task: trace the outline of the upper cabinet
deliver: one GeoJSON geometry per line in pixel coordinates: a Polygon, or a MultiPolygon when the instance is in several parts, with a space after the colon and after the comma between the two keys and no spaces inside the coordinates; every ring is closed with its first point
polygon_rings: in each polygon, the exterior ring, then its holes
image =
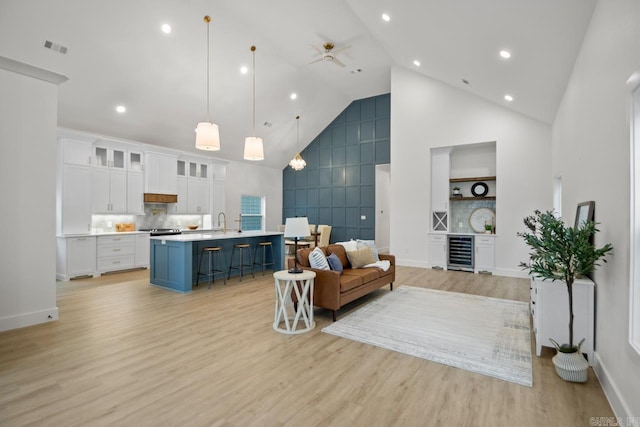
{"type": "Polygon", "coordinates": [[[177,194],[177,179],[178,174],[177,167],[177,155],[154,152],[146,152],[145,185],[145,193],[168,194],[177,194]]]}
{"type": "Polygon", "coordinates": [[[211,206],[211,165],[203,159],[191,158],[181,158],[176,161],[177,173],[177,186],[178,202],[175,208],[175,213],[181,214],[210,214],[211,206]]]}
{"type": "Polygon", "coordinates": [[[92,165],[92,148],[91,144],[84,141],[78,141],[64,138],[60,140],[60,148],[62,152],[63,164],[72,164],[86,166],[92,165]]]}
{"type": "Polygon", "coordinates": [[[94,147],[94,159],[93,166],[111,168],[122,170],[126,170],[126,152],[125,150],[102,145],[96,144],[94,147]]]}
{"type": "Polygon", "coordinates": [[[450,159],[450,148],[444,149],[431,149],[431,230],[445,232],[449,231],[449,181],[450,159]]]}

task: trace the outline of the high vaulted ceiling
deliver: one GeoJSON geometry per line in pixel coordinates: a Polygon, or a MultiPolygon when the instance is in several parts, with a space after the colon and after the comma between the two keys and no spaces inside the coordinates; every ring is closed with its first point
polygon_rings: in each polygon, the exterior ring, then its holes
{"type": "Polygon", "coordinates": [[[203,154],[194,148],[196,122],[206,120],[206,26],[202,17],[210,14],[211,118],[220,128],[222,150],[209,154],[222,159],[242,161],[244,138],[252,135],[252,114],[251,45],[256,45],[256,135],[264,138],[265,160],[258,163],[282,169],[296,152],[296,115],[300,115],[300,146],[306,145],[353,100],[390,92],[391,66],[405,67],[546,123],[552,123],[596,2],[591,0],[332,0],[317,2],[301,0],[108,0],[1,0],[0,5],[0,55],[69,76],[69,80],[59,88],[59,126],[203,154]],[[347,66],[341,67],[326,61],[309,64],[320,57],[312,45],[320,46],[330,40],[338,48],[351,46],[337,57],[347,66]],[[67,48],[66,55],[44,47],[47,40],[67,48]],[[498,51],[508,49],[513,56],[508,61],[499,57],[498,51]],[[160,30],[165,22],[174,29],[167,35],[160,30]],[[126,105],[126,114],[115,112],[116,105],[126,105]],[[240,74],[240,66],[249,66],[249,74],[240,74]],[[388,23],[380,19],[383,12],[392,17],[388,23]],[[515,98],[511,103],[503,99],[507,92],[515,98]]]}

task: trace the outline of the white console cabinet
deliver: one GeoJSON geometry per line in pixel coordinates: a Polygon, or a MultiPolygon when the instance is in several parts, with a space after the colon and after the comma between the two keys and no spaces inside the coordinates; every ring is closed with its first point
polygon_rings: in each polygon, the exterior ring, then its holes
{"type": "Polygon", "coordinates": [[[477,273],[492,273],[495,269],[495,235],[477,235],[474,240],[475,248],[475,256],[474,271],[477,273]]]}
{"type": "MultiPolygon", "coordinates": [[[[560,344],[568,343],[569,337],[569,311],[567,287],[564,282],[560,281],[543,280],[537,277],[531,277],[531,299],[530,304],[533,321],[534,332],[536,343],[536,353],[539,357],[543,346],[549,347],[553,346],[549,339],[552,338],[560,344]]],[[[586,338],[580,350],[587,355],[589,363],[593,364],[594,347],[595,285],[590,279],[577,279],[573,285],[574,337],[574,346],[584,338],[586,338]]]]}
{"type": "Polygon", "coordinates": [[[447,261],[447,234],[429,234],[429,263],[432,268],[442,269],[446,269],[447,261]]]}

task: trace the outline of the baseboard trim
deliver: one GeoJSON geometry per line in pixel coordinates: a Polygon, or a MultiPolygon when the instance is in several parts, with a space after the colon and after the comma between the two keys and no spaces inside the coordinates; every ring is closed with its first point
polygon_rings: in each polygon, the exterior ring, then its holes
{"type": "Polygon", "coordinates": [[[425,268],[429,268],[431,267],[429,263],[422,261],[418,260],[414,260],[402,259],[396,257],[396,264],[400,266],[414,267],[425,268]]]}
{"type": "Polygon", "coordinates": [[[58,307],[42,310],[10,316],[0,318],[0,332],[34,325],[58,320],[59,316],[58,307]]]}
{"type": "Polygon", "coordinates": [[[607,399],[614,412],[615,416],[628,419],[633,416],[628,405],[626,403],[613,379],[606,368],[603,364],[597,351],[594,354],[594,360],[592,365],[595,373],[599,381],[607,399]]]}

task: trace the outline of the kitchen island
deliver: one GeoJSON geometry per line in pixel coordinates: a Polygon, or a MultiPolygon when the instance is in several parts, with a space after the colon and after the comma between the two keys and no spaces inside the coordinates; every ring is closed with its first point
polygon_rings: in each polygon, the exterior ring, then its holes
{"type": "MultiPolygon", "coordinates": [[[[235,232],[199,233],[194,233],[174,235],[150,236],[150,283],[155,286],[179,292],[190,292],[197,279],[198,261],[203,247],[212,246],[220,246],[227,264],[223,268],[226,272],[229,266],[233,245],[239,243],[250,243],[252,254],[258,242],[272,242],[274,254],[274,271],[284,270],[284,240],[282,232],[244,231],[239,233],[235,232]]],[[[239,274],[235,271],[232,276],[239,274]]]]}

